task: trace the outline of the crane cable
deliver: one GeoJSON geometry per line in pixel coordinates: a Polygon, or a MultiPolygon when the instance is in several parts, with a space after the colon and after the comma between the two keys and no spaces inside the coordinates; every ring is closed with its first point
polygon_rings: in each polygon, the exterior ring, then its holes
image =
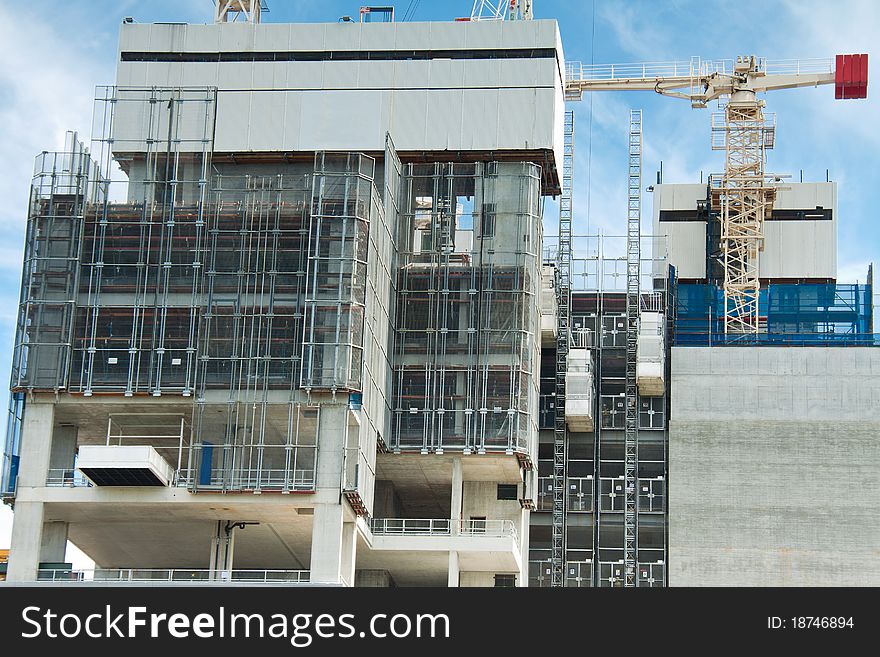
{"type": "Polygon", "coordinates": [[[406,22],[412,19],[420,3],[420,0],[410,0],[410,2],[406,9],[402,21],[406,22]]]}

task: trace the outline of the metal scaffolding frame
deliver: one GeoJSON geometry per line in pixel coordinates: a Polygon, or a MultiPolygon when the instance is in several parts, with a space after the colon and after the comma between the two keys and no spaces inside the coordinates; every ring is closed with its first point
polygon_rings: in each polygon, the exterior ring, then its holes
{"type": "MultiPolygon", "coordinates": [[[[597,391],[593,433],[568,432],[566,470],[567,484],[565,586],[624,586],[625,440],[626,399],[625,395],[627,331],[628,235],[573,235],[571,239],[571,331],[589,333],[588,343],[593,354],[593,375],[597,391]]],[[[668,395],[651,397],[637,395],[638,439],[636,553],[635,572],[639,586],[665,586],[666,556],[664,522],[666,514],[666,435],[668,412],[668,395]]],[[[530,586],[552,586],[552,546],[549,522],[553,506],[553,456],[551,440],[555,426],[555,355],[544,359],[545,374],[541,381],[542,405],[541,423],[542,435],[537,512],[547,518],[532,524],[530,555],[530,586]]],[[[664,239],[643,234],[640,238],[639,297],[641,311],[669,312],[668,276],[664,239]]],[[[545,240],[544,262],[557,262],[558,240],[553,235],[545,240]]]]}
{"type": "MultiPolygon", "coordinates": [[[[196,491],[274,490],[283,492],[314,491],[321,406],[326,402],[358,409],[361,419],[357,429],[342,422],[343,488],[361,493],[365,509],[371,502],[377,436],[387,435],[390,314],[393,239],[375,183],[375,159],[356,153],[316,153],[313,162],[260,163],[244,166],[212,161],[216,89],[208,87],[136,88],[101,87],[97,92],[91,161],[88,151],[74,142],[64,153],[40,155],[35,181],[23,285],[12,390],[14,399],[7,462],[17,453],[21,393],[65,390],[76,395],[154,396],[163,411],[186,419],[185,440],[170,444],[167,437],[131,429],[144,444],[155,445],[176,471],[175,484],[196,491]],[[61,310],[35,317],[43,295],[61,310]]],[[[95,398],[94,413],[109,413],[111,408],[95,398]]],[[[10,465],[3,481],[14,481],[10,465]]]]}
{"type": "Polygon", "coordinates": [[[555,405],[556,409],[553,454],[553,499],[551,548],[552,586],[561,587],[565,585],[566,537],[567,435],[566,412],[566,377],[568,362],[570,334],[572,203],[574,127],[574,114],[570,111],[565,113],[562,191],[559,208],[559,238],[556,264],[557,280],[556,284],[557,312],[555,405]]]}
{"type": "Polygon", "coordinates": [[[396,452],[442,453],[447,450],[465,453],[514,453],[531,460],[537,431],[537,387],[539,306],[541,222],[540,167],[526,162],[405,164],[404,168],[401,209],[397,230],[396,303],[394,373],[392,396],[393,426],[389,448],[396,452]]]}
{"type": "Polygon", "coordinates": [[[626,330],[625,401],[625,462],[624,467],[625,500],[624,523],[624,583],[627,588],[637,586],[636,564],[638,559],[637,528],[638,517],[637,508],[638,497],[636,489],[638,476],[638,395],[636,374],[640,305],[640,244],[641,200],[642,126],[642,110],[630,110],[628,181],[626,330]]]}

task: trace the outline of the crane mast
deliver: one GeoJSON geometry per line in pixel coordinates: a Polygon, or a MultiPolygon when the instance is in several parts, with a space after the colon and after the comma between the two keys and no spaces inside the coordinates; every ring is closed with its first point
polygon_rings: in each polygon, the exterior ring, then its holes
{"type": "Polygon", "coordinates": [[[470,18],[465,20],[479,21],[482,20],[531,20],[533,17],[532,4],[532,0],[474,0],[470,18]]]}
{"type": "Polygon", "coordinates": [[[709,61],[693,58],[688,62],[586,66],[574,61],[566,64],[565,96],[567,100],[581,100],[584,91],[619,90],[652,90],[663,95],[689,100],[693,108],[704,108],[710,101],[725,99],[723,114],[713,118],[713,148],[725,151],[724,172],[720,179],[710,179],[710,197],[721,216],[721,261],[723,272],[724,316],[723,320],[724,334],[732,337],[753,335],[762,331],[758,306],[760,290],[759,253],[763,247],[763,222],[772,210],[776,189],[765,170],[766,150],[773,147],[775,139],[775,117],[764,113],[764,103],[756,94],[774,90],[835,84],[837,98],[865,98],[867,93],[867,55],[838,55],[836,59],[771,61],[750,56],[729,60],[709,61]]]}
{"type": "Polygon", "coordinates": [[[724,303],[723,329],[725,334],[753,334],[761,332],[759,309],[760,282],[759,271],[759,252],[763,250],[764,234],[764,219],[771,210],[775,199],[775,187],[769,186],[765,174],[765,150],[773,145],[774,126],[766,120],[763,111],[763,101],[759,101],[753,91],[744,90],[735,92],[726,104],[720,128],[725,156],[725,169],[717,189],[711,189],[712,205],[720,209],[721,229],[722,286],[724,303]]]}

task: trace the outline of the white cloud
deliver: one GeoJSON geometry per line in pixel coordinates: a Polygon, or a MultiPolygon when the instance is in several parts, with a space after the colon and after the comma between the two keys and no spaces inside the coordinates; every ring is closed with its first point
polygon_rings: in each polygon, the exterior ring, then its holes
{"type": "Polygon", "coordinates": [[[641,61],[657,61],[665,59],[665,54],[668,48],[668,29],[661,29],[657,20],[657,12],[660,8],[649,11],[630,6],[624,3],[613,2],[601,5],[597,18],[610,27],[620,47],[641,61]]]}
{"type": "Polygon", "coordinates": [[[859,262],[848,262],[838,265],[838,279],[843,282],[852,282],[865,283],[867,279],[867,274],[870,262],[865,261],[859,262]]]}
{"type": "Polygon", "coordinates": [[[0,133],[0,150],[3,154],[5,169],[0,181],[0,230],[14,247],[7,247],[0,258],[0,268],[20,269],[21,239],[26,218],[28,191],[35,155],[41,151],[59,149],[63,146],[65,130],[77,130],[86,141],[91,129],[92,91],[98,82],[112,80],[112,68],[101,65],[90,51],[79,47],[78,39],[71,36],[70,31],[63,35],[47,22],[18,9],[14,12],[6,5],[0,7],[0,60],[21,64],[0,67],[0,122],[5,127],[0,133]]]}
{"type": "MultiPolygon", "coordinates": [[[[81,139],[88,141],[91,125],[93,90],[96,84],[113,80],[113,57],[96,58],[101,52],[83,31],[76,26],[65,23],[63,35],[52,23],[18,7],[13,11],[6,2],[0,8],[0,60],[7,63],[0,68],[0,144],[4,167],[0,182],[0,237],[4,241],[0,251],[0,272],[17,281],[19,277],[29,188],[35,157],[40,151],[61,149],[67,129],[79,131],[81,139]]],[[[4,288],[0,301],[6,311],[0,314],[0,326],[6,335],[11,334],[18,298],[18,285],[4,288]]],[[[0,510],[0,547],[8,546],[11,538],[12,512],[4,505],[0,510]]],[[[90,567],[91,561],[71,544],[67,555],[80,567],[90,567]]],[[[3,355],[0,362],[8,365],[10,345],[2,344],[3,355]]]]}

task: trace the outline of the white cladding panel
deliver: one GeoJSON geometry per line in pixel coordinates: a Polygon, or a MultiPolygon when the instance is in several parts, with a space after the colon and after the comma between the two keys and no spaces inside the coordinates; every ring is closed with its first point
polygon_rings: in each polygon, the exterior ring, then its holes
{"type": "MultiPolygon", "coordinates": [[[[557,58],[525,59],[274,62],[118,62],[117,87],[213,86],[219,88],[214,152],[342,149],[374,151],[383,150],[386,130],[392,132],[398,150],[554,150],[556,161],[561,163],[564,104],[560,71],[564,63],[557,22],[548,20],[521,22],[351,24],[225,24],[219,25],[123,24],[119,52],[179,52],[200,53],[264,51],[444,50],[449,49],[550,48],[557,51],[557,58]]],[[[137,143],[137,124],[117,123],[114,136],[121,142],[137,143]]]]}
{"type": "MultiPolygon", "coordinates": [[[[814,183],[783,183],[778,190],[774,208],[781,210],[790,209],[808,210],[819,207],[832,210],[832,220],[771,220],[764,223],[765,241],[759,264],[761,278],[835,279],[837,275],[837,192],[835,182],[814,183]]],[[[660,221],[660,210],[695,210],[697,201],[706,199],[706,184],[662,184],[655,186],[653,213],[654,235],[667,236],[668,262],[676,267],[678,278],[705,278],[706,223],[701,221],[660,221]]]]}
{"type": "Polygon", "coordinates": [[[759,275],[763,278],[807,278],[836,279],[837,273],[836,255],[837,251],[835,221],[765,221],[765,247],[760,256],[759,275]]]}
{"type": "Polygon", "coordinates": [[[676,267],[676,276],[681,279],[701,279],[706,277],[706,222],[662,222],[660,226],[659,235],[665,236],[668,253],[668,263],[676,267]]]}
{"type": "Polygon", "coordinates": [[[655,240],[656,245],[662,245],[668,253],[668,263],[676,267],[676,276],[681,279],[701,279],[706,277],[706,223],[701,221],[685,222],[659,222],[660,210],[695,209],[698,200],[706,199],[706,186],[702,184],[686,184],[668,185],[660,184],[655,186],[653,194],[653,232],[655,236],[665,237],[665,240],[655,240]]]}

